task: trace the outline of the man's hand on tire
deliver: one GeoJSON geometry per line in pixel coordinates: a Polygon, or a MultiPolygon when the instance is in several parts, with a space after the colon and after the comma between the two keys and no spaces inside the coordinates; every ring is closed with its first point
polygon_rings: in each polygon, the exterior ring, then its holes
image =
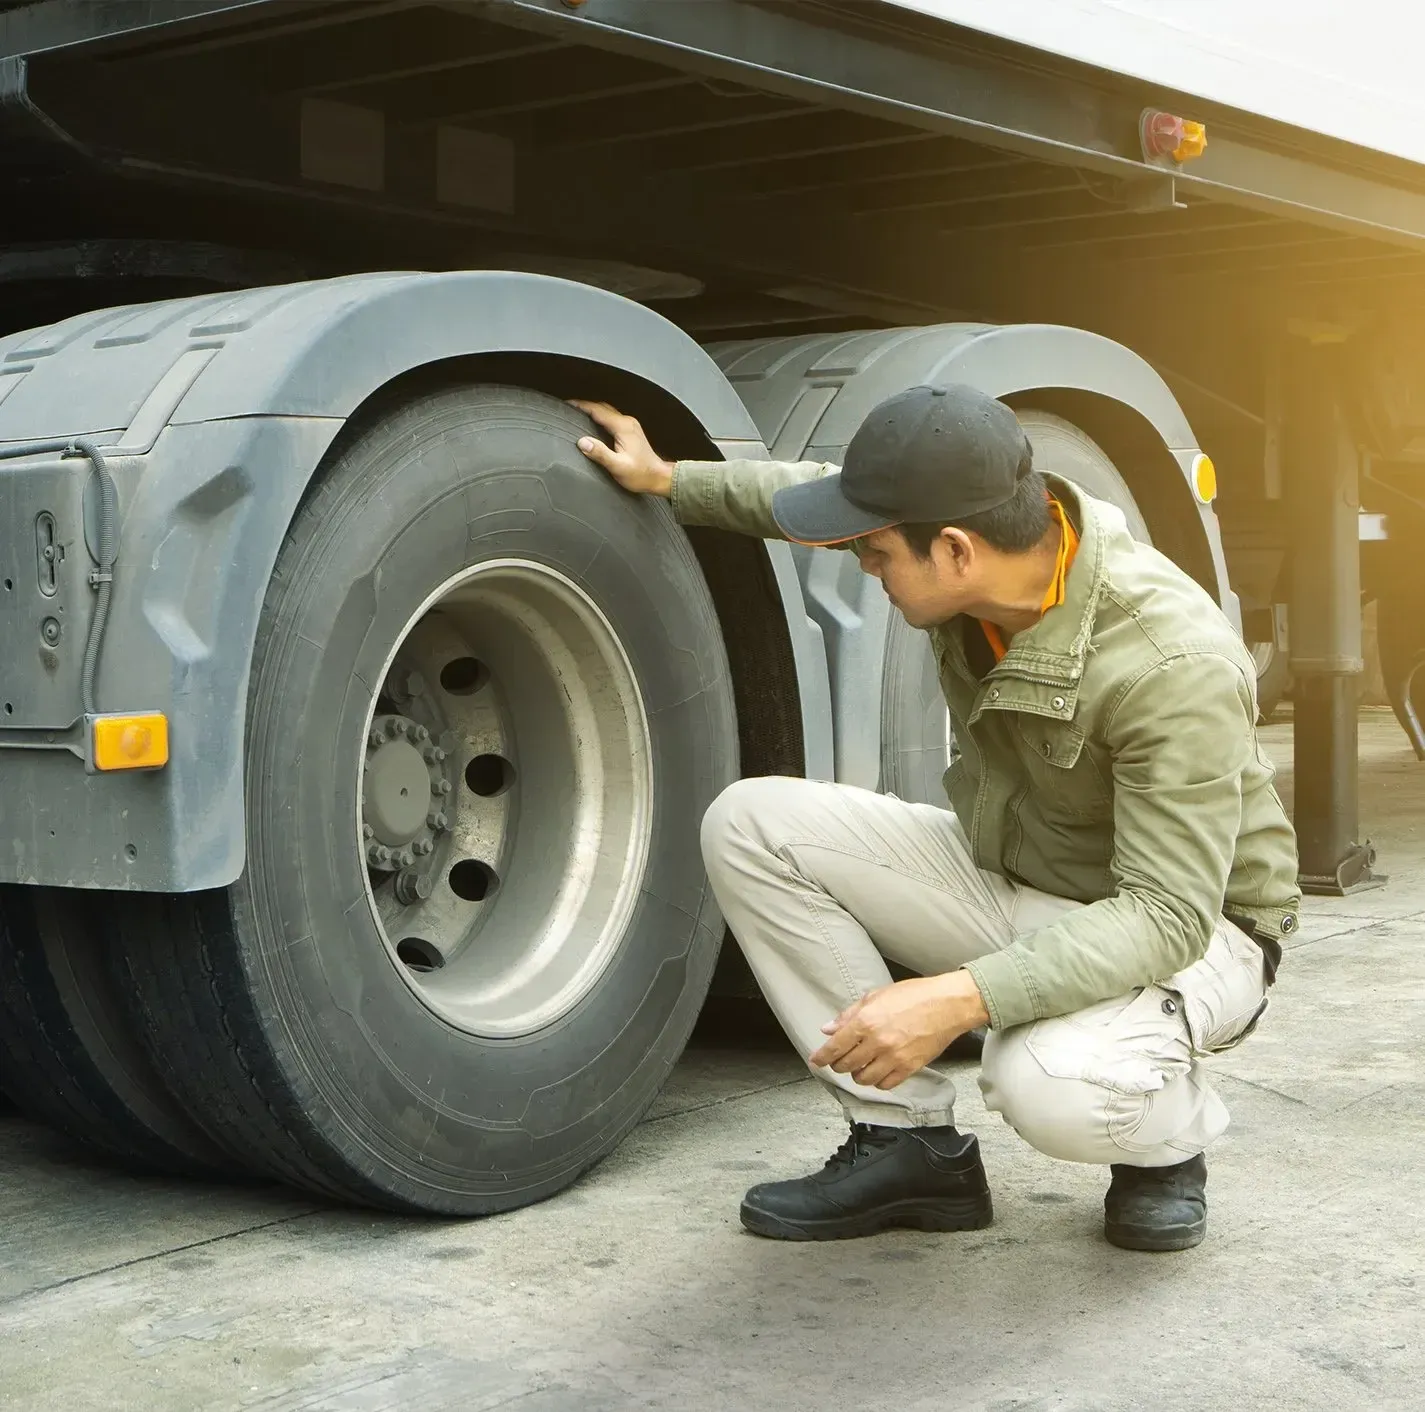
{"type": "Polygon", "coordinates": [[[673,464],[660,458],[651,446],[639,422],[634,417],[620,413],[608,403],[574,400],[571,404],[586,414],[614,440],[612,448],[595,437],[581,437],[577,444],[584,455],[607,472],[622,488],[634,493],[655,495],[667,498],[671,495],[673,464]]]}
{"type": "Polygon", "coordinates": [[[979,990],[969,972],[957,971],[935,976],[910,979],[870,991],[821,1028],[830,1038],[808,1059],[813,1067],[830,1067],[834,1072],[850,1074],[857,1083],[886,1090],[895,1088],[941,1054],[955,1038],[989,1021],[979,990]]]}

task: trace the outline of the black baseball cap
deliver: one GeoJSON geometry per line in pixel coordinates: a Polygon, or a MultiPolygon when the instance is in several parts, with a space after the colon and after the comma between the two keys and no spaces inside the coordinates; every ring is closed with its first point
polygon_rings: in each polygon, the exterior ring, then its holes
{"type": "Polygon", "coordinates": [[[849,442],[840,473],[782,489],[773,497],[772,514],[781,532],[794,542],[819,546],[840,544],[891,526],[913,522],[951,522],[990,510],[1012,499],[1032,463],[1029,442],[1012,410],[1004,402],[968,385],[912,386],[881,403],[868,415],[849,442]]]}

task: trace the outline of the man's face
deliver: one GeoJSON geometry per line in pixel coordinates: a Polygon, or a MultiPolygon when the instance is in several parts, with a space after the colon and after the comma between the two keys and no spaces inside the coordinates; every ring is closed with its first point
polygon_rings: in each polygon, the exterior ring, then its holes
{"type": "Polygon", "coordinates": [[[945,531],[933,542],[927,559],[916,554],[897,527],[878,531],[853,542],[862,571],[880,580],[889,600],[911,627],[930,628],[972,609],[978,598],[977,556],[972,542],[960,531],[945,531]]]}

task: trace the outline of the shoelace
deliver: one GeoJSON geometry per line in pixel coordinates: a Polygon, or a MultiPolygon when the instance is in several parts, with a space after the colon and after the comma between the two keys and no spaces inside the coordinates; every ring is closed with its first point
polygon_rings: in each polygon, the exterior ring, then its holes
{"type": "Polygon", "coordinates": [[[865,1124],[852,1122],[848,1136],[826,1162],[824,1171],[852,1167],[858,1159],[864,1157],[896,1140],[896,1132],[879,1132],[865,1124]]]}

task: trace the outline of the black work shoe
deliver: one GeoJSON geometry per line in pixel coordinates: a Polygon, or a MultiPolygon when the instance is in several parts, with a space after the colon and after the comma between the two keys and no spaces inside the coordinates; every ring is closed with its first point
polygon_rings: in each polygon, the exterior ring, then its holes
{"type": "Polygon", "coordinates": [[[1192,1248],[1201,1242],[1206,1232],[1206,1159],[1200,1154],[1184,1162],[1167,1167],[1147,1168],[1114,1164],[1111,1168],[1112,1180],[1105,1198],[1105,1235],[1109,1242],[1122,1248],[1147,1251],[1176,1251],[1192,1248]]]}
{"type": "Polygon", "coordinates": [[[858,1124],[820,1172],[792,1180],[760,1184],[747,1191],[741,1209],[741,1222],[751,1232],[766,1237],[791,1240],[825,1240],[867,1236],[896,1226],[937,1232],[976,1229],[992,1223],[991,1198],[976,1138],[947,1126],[904,1129],[858,1124]]]}

